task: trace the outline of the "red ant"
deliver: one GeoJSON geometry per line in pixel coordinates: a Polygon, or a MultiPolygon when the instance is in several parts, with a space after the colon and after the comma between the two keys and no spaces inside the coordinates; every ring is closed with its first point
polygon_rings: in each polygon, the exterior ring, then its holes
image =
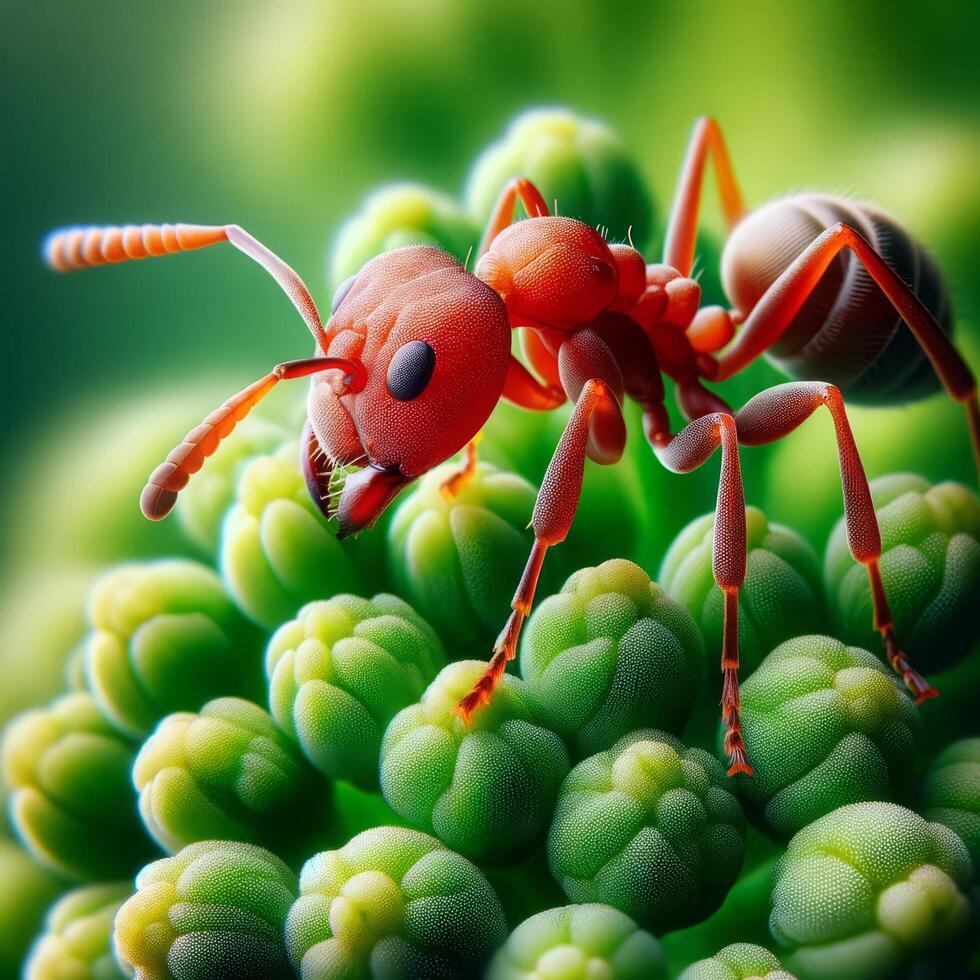
{"type": "Polygon", "coordinates": [[[980,456],[980,420],[975,379],[949,339],[949,303],[939,273],[924,251],[894,221],[868,205],[817,193],[783,198],[751,213],[745,209],[720,131],[712,119],[698,120],[682,167],[661,263],[649,265],[631,245],[608,244],[594,228],[568,217],[550,216],[544,198],[528,180],[515,179],[504,189],[481,244],[475,275],[436,247],[406,247],[378,256],[338,289],[326,327],[305,285],[289,266],[237,226],[150,225],[60,231],[49,239],[46,258],[55,269],[63,270],[194,249],[226,240],[265,267],[290,297],[315,338],[315,356],[283,364],[227,401],[195,428],[152,474],[140,500],[144,514],[154,520],[166,516],[187,480],[257,402],[282,379],[312,376],[302,461],[313,498],[330,518],[334,468],[360,466],[345,479],[336,510],[341,537],[371,526],[401,488],[469,444],[467,467],[450,482],[450,491],[473,471],[473,440],[500,397],[532,410],[555,409],[569,397],[575,406],[542,482],[533,514],[534,545],[486,672],[456,709],[464,722],[487,701],[516,649],[547,550],[566,538],[580,497],[585,457],[607,465],[621,458],[627,436],[621,406],[626,395],[642,405],[646,437],[664,466],[677,473],[692,472],[721,448],[721,469],[714,537],[714,578],[724,594],[722,710],[731,773],[750,773],[739,723],[737,607],[746,565],[745,513],[738,446],[770,443],[789,434],[822,405],[830,411],[835,426],[850,550],[869,573],[875,619],[888,660],[919,702],[937,694],[907,661],[895,633],[879,569],[880,535],[865,473],[847,420],[842,391],[893,399],[920,385],[926,357],[948,393],[966,408],[974,451],[980,456]],[[691,277],[704,166],[711,154],[730,233],[722,258],[723,282],[733,308],[700,307],[700,287],[691,277]],[[734,412],[702,383],[727,380],[765,352],[795,380],[768,388],[734,412]],[[882,353],[891,343],[904,344],[903,319],[916,343],[904,351],[902,379],[882,368],[882,353]],[[665,409],[663,373],[670,377],[689,425],[673,435],[665,409]],[[511,354],[510,329],[521,328],[522,351],[531,370],[511,354]],[[530,218],[513,223],[518,198],[530,218]]]}

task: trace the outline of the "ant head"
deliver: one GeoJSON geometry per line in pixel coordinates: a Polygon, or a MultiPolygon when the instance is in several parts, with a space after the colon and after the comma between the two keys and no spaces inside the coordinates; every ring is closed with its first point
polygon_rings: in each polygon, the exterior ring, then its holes
{"type": "Polygon", "coordinates": [[[358,360],[365,369],[359,385],[338,385],[335,373],[314,378],[308,405],[313,441],[308,446],[307,480],[317,505],[330,517],[332,496],[327,487],[334,465],[362,467],[348,475],[339,494],[337,514],[341,537],[371,526],[401,488],[459,451],[483,426],[501,395],[510,355],[510,330],[504,305],[497,294],[441,250],[426,246],[410,246],[377,256],[336,292],[333,312],[326,329],[327,355],[358,360]]]}

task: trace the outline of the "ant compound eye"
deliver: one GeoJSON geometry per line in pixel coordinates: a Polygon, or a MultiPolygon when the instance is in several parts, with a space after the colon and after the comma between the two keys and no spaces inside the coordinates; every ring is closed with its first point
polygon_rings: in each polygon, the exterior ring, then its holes
{"type": "Polygon", "coordinates": [[[356,278],[356,274],[349,277],[338,286],[333,296],[331,308],[331,315],[334,314],[349,292],[356,278]]]}
{"type": "Polygon", "coordinates": [[[432,376],[436,360],[436,353],[426,341],[416,340],[405,344],[396,351],[390,362],[387,374],[387,388],[392,397],[401,401],[411,400],[419,396],[424,390],[432,376]]]}

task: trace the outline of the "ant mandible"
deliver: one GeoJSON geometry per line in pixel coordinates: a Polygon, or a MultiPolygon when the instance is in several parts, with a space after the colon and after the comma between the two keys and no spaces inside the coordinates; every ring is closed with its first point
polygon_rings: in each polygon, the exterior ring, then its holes
{"type": "Polygon", "coordinates": [[[451,494],[474,470],[473,440],[501,397],[531,410],[551,410],[570,398],[575,405],[540,487],[531,522],[535,539],[509,615],[484,674],[456,709],[464,722],[487,701],[516,650],[547,550],[566,538],[581,494],[585,457],[609,465],[621,458],[627,434],[621,405],[627,395],[642,407],[646,437],[665,468],[688,473],[722,450],[714,539],[713,575],[724,596],[722,711],[730,774],[751,772],[739,724],[737,598],[746,570],[746,529],[738,446],[771,443],[789,434],[822,405],[832,415],[839,457],[848,540],[852,556],[869,570],[874,620],[889,662],[918,702],[937,694],[907,661],[898,641],[879,568],[880,535],[867,479],[848,421],[842,391],[887,400],[920,393],[926,357],[946,391],[966,409],[974,451],[980,460],[980,422],[975,379],[949,339],[949,295],[925,250],[891,219],[869,205],[822,194],[796,195],[747,213],[718,126],[707,118],[697,121],[681,172],[660,264],[649,264],[628,244],[607,244],[597,230],[569,217],[551,216],[541,193],[528,181],[517,177],[503,190],[480,245],[475,275],[436,247],[410,246],[379,255],[338,289],[326,327],[304,282],[287,264],[237,226],[158,225],[71,229],[50,236],[45,251],[53,268],[64,270],[195,249],[227,241],[263,266],[287,293],[315,339],[314,357],[284,363],[227,401],[187,435],[150,477],[140,502],[148,519],[164,518],[189,478],[258,401],[282,379],[312,377],[301,458],[312,497],[329,519],[332,513],[331,479],[336,467],[352,467],[336,503],[340,537],[370,527],[403,487],[468,445],[468,463],[446,485],[451,494]],[[713,158],[723,209],[731,231],[722,256],[722,278],[732,308],[700,307],[700,287],[691,276],[705,163],[713,158]],[[795,380],[766,389],[735,412],[703,384],[729,379],[765,352],[795,380]],[[673,435],[665,408],[663,374],[671,378],[688,425],[673,435]],[[915,341],[885,370],[884,349],[904,342],[902,320],[915,341]],[[528,366],[511,354],[510,330],[521,328],[521,347],[528,366]],[[513,222],[518,198],[529,218],[513,222]]]}

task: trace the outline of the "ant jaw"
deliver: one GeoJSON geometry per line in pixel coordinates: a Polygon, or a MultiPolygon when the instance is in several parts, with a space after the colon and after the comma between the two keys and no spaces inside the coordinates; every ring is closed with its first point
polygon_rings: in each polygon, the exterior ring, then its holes
{"type": "Polygon", "coordinates": [[[325,453],[316,436],[311,423],[307,421],[304,428],[300,445],[300,462],[306,485],[312,500],[328,521],[332,516],[330,485],[336,462],[325,453]]]}
{"type": "Polygon", "coordinates": [[[371,528],[391,502],[404,487],[413,482],[414,477],[405,477],[397,467],[386,469],[371,463],[362,469],[349,475],[345,481],[337,512],[338,526],[338,539],[343,539],[362,530],[371,528]]]}

